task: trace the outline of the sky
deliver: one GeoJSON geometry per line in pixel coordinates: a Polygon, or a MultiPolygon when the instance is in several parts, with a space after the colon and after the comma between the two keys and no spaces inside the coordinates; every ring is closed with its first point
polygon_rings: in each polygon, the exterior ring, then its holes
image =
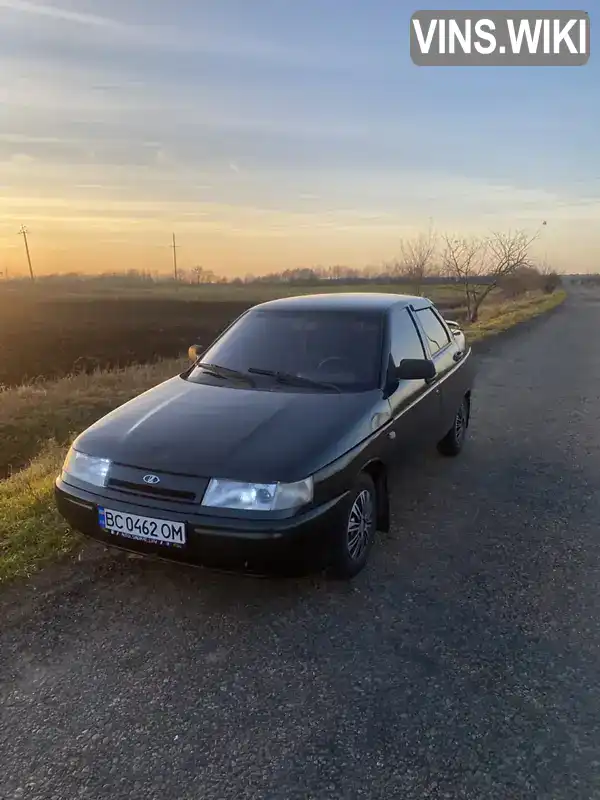
{"type": "MultiPolygon", "coordinates": [[[[401,240],[433,226],[438,232],[469,236],[497,230],[542,230],[537,253],[561,271],[581,272],[600,268],[600,72],[595,56],[595,16],[591,11],[592,55],[584,67],[416,67],[409,57],[409,21],[417,7],[402,0],[103,0],[0,0],[0,270],[15,275],[28,272],[19,227],[26,224],[36,273],[62,271],[169,270],[171,233],[176,231],[180,268],[202,267],[229,276],[316,265],[374,266],[397,256],[401,240]]],[[[435,9],[518,9],[519,4],[436,0],[435,9]]],[[[579,2],[527,2],[527,9],[579,9],[579,2]]]]}

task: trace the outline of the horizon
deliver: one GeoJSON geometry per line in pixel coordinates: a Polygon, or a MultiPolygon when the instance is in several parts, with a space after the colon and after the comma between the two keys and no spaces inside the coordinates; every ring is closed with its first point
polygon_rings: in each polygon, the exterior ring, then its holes
{"type": "MultiPolygon", "coordinates": [[[[8,115],[0,131],[0,272],[26,278],[28,270],[19,228],[27,226],[35,275],[75,271],[91,273],[136,270],[168,273],[172,258],[171,235],[177,233],[179,266],[186,271],[197,265],[229,278],[315,265],[343,264],[356,269],[397,257],[401,239],[428,229],[471,235],[518,228],[534,231],[547,221],[535,250],[563,275],[597,271],[600,248],[600,159],[595,142],[600,112],[595,101],[599,72],[592,58],[586,67],[419,68],[410,61],[408,34],[412,8],[401,8],[390,0],[345,3],[343,14],[332,0],[309,0],[300,6],[273,0],[207,2],[132,0],[125,7],[112,0],[0,1],[0,65],[8,78],[1,94],[8,115]]],[[[438,10],[518,8],[518,4],[438,1],[438,10]]],[[[577,2],[538,2],[529,9],[578,9],[577,2]]]]}
{"type": "MultiPolygon", "coordinates": [[[[172,269],[149,271],[130,269],[98,272],[84,271],[69,271],[40,273],[32,283],[29,273],[14,275],[0,272],[0,286],[13,283],[34,286],[41,283],[81,281],[85,282],[118,280],[119,284],[129,279],[134,283],[147,281],[154,284],[173,283],[195,286],[206,286],[239,282],[250,284],[254,283],[291,284],[303,285],[308,284],[333,283],[344,284],[383,283],[403,284],[414,283],[415,278],[403,272],[395,273],[384,265],[380,268],[373,266],[351,268],[343,265],[334,265],[345,271],[339,278],[326,273],[333,267],[301,267],[258,274],[249,273],[229,276],[209,271],[200,282],[194,281],[194,269],[183,269],[175,279],[172,269]],[[304,271],[314,272],[314,280],[285,274],[304,271]]],[[[462,277],[443,271],[424,272],[421,282],[430,284],[450,282],[459,283],[463,281],[462,277]]],[[[600,276],[600,269],[582,272],[551,270],[564,278],[596,278],[600,276]]],[[[479,278],[485,281],[487,273],[483,272],[471,278],[476,284],[479,278]]]]}

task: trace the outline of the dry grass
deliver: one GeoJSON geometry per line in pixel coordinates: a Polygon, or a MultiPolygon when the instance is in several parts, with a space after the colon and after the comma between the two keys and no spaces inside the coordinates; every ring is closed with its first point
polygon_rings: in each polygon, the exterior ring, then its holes
{"type": "Polygon", "coordinates": [[[536,292],[526,295],[522,298],[483,309],[480,320],[476,323],[467,327],[469,340],[473,342],[489,337],[511,328],[520,323],[533,318],[550,310],[561,304],[566,299],[566,293],[562,291],[557,291],[549,295],[541,294],[536,292]]]}
{"type": "Polygon", "coordinates": [[[55,381],[34,383],[0,392],[0,477],[19,470],[33,459],[48,440],[66,442],[72,431],[80,431],[111,410],[149,388],[180,372],[189,365],[185,358],[167,359],[146,365],[139,365],[114,371],[102,370],[89,374],[77,374],[55,381]]]}
{"type": "MultiPolygon", "coordinates": [[[[27,576],[50,558],[67,552],[78,546],[80,538],[69,531],[54,509],[53,496],[53,482],[72,436],[112,409],[143,391],[180,372],[186,365],[185,359],[172,359],[145,366],[136,366],[116,371],[102,371],[89,375],[78,375],[45,384],[36,384],[0,392],[0,417],[1,467],[29,465],[0,482],[0,583],[19,576],[27,576]]],[[[489,308],[477,324],[466,328],[469,340],[474,341],[491,336],[547,311],[565,300],[565,292],[557,292],[549,296],[537,294],[489,308]]]]}
{"type": "Polygon", "coordinates": [[[0,584],[11,579],[28,576],[47,560],[65,554],[78,546],[81,537],[71,531],[56,511],[53,500],[53,479],[59,470],[65,449],[54,442],[48,442],[34,461],[25,469],[0,483],[0,584]]]}

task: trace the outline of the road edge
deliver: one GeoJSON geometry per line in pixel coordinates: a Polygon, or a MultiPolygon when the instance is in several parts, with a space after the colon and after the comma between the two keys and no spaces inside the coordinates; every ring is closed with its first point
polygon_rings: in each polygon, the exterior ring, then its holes
{"type": "Polygon", "coordinates": [[[525,319],[505,329],[493,334],[488,335],[471,343],[470,346],[474,354],[478,355],[487,353],[499,344],[503,344],[522,334],[531,332],[534,328],[560,311],[564,311],[570,295],[566,292],[564,299],[556,305],[534,316],[525,319]]]}

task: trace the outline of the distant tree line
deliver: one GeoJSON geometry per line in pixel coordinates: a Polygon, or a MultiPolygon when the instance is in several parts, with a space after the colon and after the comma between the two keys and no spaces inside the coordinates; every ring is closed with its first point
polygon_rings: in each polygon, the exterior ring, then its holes
{"type": "Polygon", "coordinates": [[[511,298],[532,290],[555,291],[561,283],[560,275],[546,263],[536,263],[530,251],[540,232],[531,235],[523,231],[493,233],[484,237],[466,237],[447,234],[440,235],[431,229],[427,232],[401,240],[397,257],[383,264],[356,268],[341,265],[300,267],[260,275],[248,274],[243,277],[228,278],[202,266],[178,270],[177,277],[141,270],[95,274],[74,273],[40,276],[39,282],[49,285],[72,286],[76,284],[92,287],[130,288],[163,284],[192,285],[294,285],[300,287],[334,284],[354,285],[375,284],[396,285],[403,291],[418,295],[422,294],[426,286],[434,284],[454,284],[462,293],[468,321],[477,321],[481,306],[495,289],[501,289],[511,298]]]}
{"type": "Polygon", "coordinates": [[[596,273],[586,273],[584,274],[569,274],[568,279],[569,283],[575,284],[586,285],[600,285],[600,274],[596,273]]]}

